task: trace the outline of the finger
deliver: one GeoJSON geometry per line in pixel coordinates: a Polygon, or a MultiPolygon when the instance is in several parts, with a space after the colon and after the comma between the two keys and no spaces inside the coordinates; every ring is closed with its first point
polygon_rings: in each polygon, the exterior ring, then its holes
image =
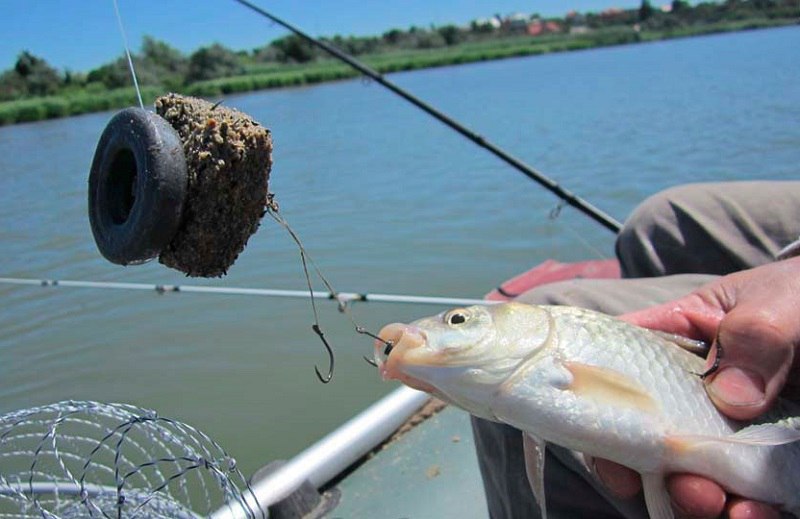
{"type": "Polygon", "coordinates": [[[780,512],[772,506],[759,502],[746,500],[739,498],[734,498],[729,505],[727,514],[730,519],[780,519],[780,512]]]}
{"type": "Polygon", "coordinates": [[[680,299],[646,309],[621,315],[619,319],[643,327],[680,335],[685,337],[710,341],[714,338],[718,326],[725,314],[720,305],[697,293],[694,293],[680,299]]]}
{"type": "Polygon", "coordinates": [[[676,474],[668,477],[667,486],[674,506],[682,517],[701,518],[714,518],[719,516],[725,507],[726,495],[723,489],[715,483],[705,478],[690,474],[676,474]]]}
{"type": "MultiPolygon", "coordinates": [[[[774,402],[786,382],[793,359],[794,349],[792,343],[770,310],[743,305],[735,308],[721,321],[718,334],[718,342],[722,348],[719,369],[707,379],[707,388],[709,395],[719,409],[729,417],[740,420],[752,419],[766,411],[774,402]]],[[[708,363],[712,362],[716,355],[712,351],[708,363]]]]}
{"type": "Polygon", "coordinates": [[[593,461],[593,469],[598,478],[609,490],[613,494],[617,497],[623,499],[629,499],[636,495],[641,489],[641,480],[639,474],[631,469],[608,460],[596,457],[593,461]]]}

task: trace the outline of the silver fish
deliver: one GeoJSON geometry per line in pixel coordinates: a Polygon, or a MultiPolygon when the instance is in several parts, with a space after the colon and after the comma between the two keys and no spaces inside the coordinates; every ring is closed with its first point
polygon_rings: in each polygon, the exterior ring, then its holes
{"type": "Polygon", "coordinates": [[[543,481],[545,442],[551,443],[628,466],[641,473],[647,510],[653,519],[672,519],[673,515],[663,476],[676,472],[693,473],[713,479],[731,493],[773,504],[800,517],[800,443],[800,410],[799,406],[783,399],[752,424],[727,419],[712,404],[698,375],[704,368],[704,360],[657,334],[593,311],[563,306],[542,306],[508,303],[455,309],[408,324],[389,324],[378,335],[392,346],[376,341],[375,359],[385,379],[397,379],[410,386],[435,395],[479,417],[511,425],[523,431],[528,478],[543,516],[547,517],[543,481]]]}

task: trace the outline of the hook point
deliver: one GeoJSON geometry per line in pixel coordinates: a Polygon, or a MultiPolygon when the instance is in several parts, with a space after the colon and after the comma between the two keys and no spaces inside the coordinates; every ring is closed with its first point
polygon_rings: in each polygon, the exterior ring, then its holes
{"type": "Polygon", "coordinates": [[[318,378],[323,384],[327,384],[328,383],[332,380],[332,376],[333,374],[332,370],[330,371],[329,372],[327,376],[323,376],[317,367],[315,365],[315,372],[318,378]]]}

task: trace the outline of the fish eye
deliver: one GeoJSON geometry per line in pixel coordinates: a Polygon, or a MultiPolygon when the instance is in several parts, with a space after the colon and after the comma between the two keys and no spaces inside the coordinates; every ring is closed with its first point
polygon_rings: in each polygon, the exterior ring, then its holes
{"type": "Polygon", "coordinates": [[[462,310],[453,310],[446,315],[445,318],[446,323],[450,325],[457,325],[462,324],[467,321],[467,314],[462,310]]]}

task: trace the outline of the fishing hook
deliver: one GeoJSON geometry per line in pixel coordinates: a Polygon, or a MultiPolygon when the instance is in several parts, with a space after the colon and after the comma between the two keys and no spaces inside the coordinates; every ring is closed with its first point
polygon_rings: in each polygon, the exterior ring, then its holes
{"type": "Polygon", "coordinates": [[[315,366],[315,371],[317,376],[322,383],[326,384],[330,382],[332,378],[334,369],[335,357],[331,347],[325,338],[323,332],[318,324],[314,324],[312,327],[313,331],[317,334],[322,341],[329,357],[329,366],[327,375],[323,376],[317,366],[315,366]]]}
{"type": "MultiPolygon", "coordinates": [[[[384,344],[385,345],[384,354],[388,356],[392,349],[394,345],[392,341],[388,341],[370,332],[363,327],[359,326],[356,326],[356,332],[360,334],[366,335],[384,344]]],[[[378,366],[376,362],[366,356],[361,356],[365,361],[372,366],[377,368],[378,366]]]]}
{"type": "Polygon", "coordinates": [[[717,346],[714,360],[712,366],[704,372],[698,375],[701,380],[705,380],[711,375],[717,372],[720,366],[724,351],[720,339],[719,332],[718,330],[714,342],[717,346]]]}

